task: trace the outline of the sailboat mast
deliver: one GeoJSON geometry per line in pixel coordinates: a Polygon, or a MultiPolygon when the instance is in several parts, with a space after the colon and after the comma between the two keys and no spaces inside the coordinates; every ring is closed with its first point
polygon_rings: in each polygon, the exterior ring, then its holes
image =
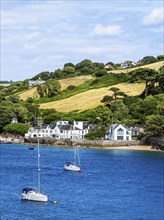
{"type": "Polygon", "coordinates": [[[80,160],[78,148],[80,146],[77,146],[77,156],[78,164],[80,167],[80,160]]]}
{"type": "Polygon", "coordinates": [[[40,154],[39,141],[39,132],[38,134],[38,192],[40,192],[40,154]]]}
{"type": "Polygon", "coordinates": [[[75,166],[77,162],[76,159],[76,148],[74,146],[74,164],[75,166]]]}

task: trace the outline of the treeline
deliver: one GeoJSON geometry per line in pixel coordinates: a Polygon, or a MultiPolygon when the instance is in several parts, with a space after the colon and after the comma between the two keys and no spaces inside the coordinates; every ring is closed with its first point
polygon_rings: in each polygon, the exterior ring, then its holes
{"type": "MultiPolygon", "coordinates": [[[[116,70],[121,68],[121,64],[119,63],[115,63],[111,62],[111,61],[106,64],[101,63],[97,62],[92,62],[91,60],[87,59],[84,60],[76,64],[71,63],[66,63],[62,69],[58,69],[53,72],[47,72],[49,71],[42,72],[36,75],[31,79],[34,80],[35,80],[39,78],[46,81],[46,80],[53,79],[61,79],[69,77],[83,75],[87,75],[89,74],[98,77],[104,76],[107,72],[109,70],[116,70]]],[[[136,66],[140,66],[157,62],[164,60],[164,55],[160,55],[156,57],[152,56],[148,56],[144,57],[136,63],[136,66]]],[[[133,63],[133,61],[132,61],[125,61],[131,63],[133,63]]]]}

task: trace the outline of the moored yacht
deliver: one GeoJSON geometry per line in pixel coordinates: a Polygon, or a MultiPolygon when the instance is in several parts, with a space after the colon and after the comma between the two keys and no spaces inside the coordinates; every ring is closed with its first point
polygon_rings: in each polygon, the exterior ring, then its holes
{"type": "Polygon", "coordinates": [[[22,191],[22,199],[25,200],[30,201],[43,202],[47,202],[48,200],[48,196],[40,193],[41,192],[36,192],[38,191],[32,188],[24,188],[22,191]]]}
{"type": "Polygon", "coordinates": [[[38,156],[37,154],[38,158],[38,187],[36,191],[34,188],[28,188],[30,187],[24,188],[23,187],[22,194],[22,199],[25,200],[30,201],[43,202],[47,202],[48,200],[48,196],[44,194],[43,195],[40,191],[40,170],[41,172],[40,167],[40,154],[39,139],[39,134],[38,137],[38,156]]]}
{"type": "Polygon", "coordinates": [[[70,171],[74,171],[81,172],[82,170],[80,168],[80,159],[78,150],[78,146],[74,148],[74,162],[73,163],[71,162],[66,162],[66,164],[64,166],[64,170],[70,171]]]}
{"type": "Polygon", "coordinates": [[[80,167],[73,164],[74,163],[68,162],[64,165],[64,169],[68,171],[80,171],[80,167]]]}

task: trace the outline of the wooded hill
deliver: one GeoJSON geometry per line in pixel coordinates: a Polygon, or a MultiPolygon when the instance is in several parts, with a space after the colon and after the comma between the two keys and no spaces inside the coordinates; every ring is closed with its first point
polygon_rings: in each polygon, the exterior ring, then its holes
{"type": "MultiPolygon", "coordinates": [[[[0,130],[2,131],[5,125],[9,124],[12,117],[16,117],[21,124],[26,121],[32,123],[36,117],[42,119],[46,123],[54,123],[55,120],[87,120],[91,122],[100,124],[101,126],[106,126],[111,123],[123,123],[129,125],[141,125],[147,127],[150,133],[162,135],[161,128],[161,123],[164,117],[164,62],[163,60],[153,60],[153,63],[146,64],[151,60],[152,62],[152,57],[142,58],[145,62],[143,66],[141,60],[137,66],[131,68],[121,69],[121,65],[117,64],[109,63],[111,65],[105,65],[101,63],[94,63],[89,60],[85,60],[75,65],[71,63],[64,64],[63,69],[59,69],[53,72],[43,72],[36,75],[32,80],[41,79],[46,82],[29,89],[28,85],[29,79],[22,82],[13,83],[7,87],[1,87],[0,97],[2,101],[0,119],[0,130]],[[155,122],[155,130],[151,125],[153,119],[155,122]]],[[[158,56],[158,59],[163,59],[163,56],[158,56]]]]}

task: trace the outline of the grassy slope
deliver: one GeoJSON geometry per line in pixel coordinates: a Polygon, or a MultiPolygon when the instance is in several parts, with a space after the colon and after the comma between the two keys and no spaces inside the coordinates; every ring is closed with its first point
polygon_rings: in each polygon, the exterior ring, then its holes
{"type": "Polygon", "coordinates": [[[135,67],[127,69],[115,70],[108,71],[108,72],[117,73],[115,74],[120,73],[127,73],[136,69],[142,68],[146,68],[158,70],[160,67],[164,65],[164,61],[159,61],[161,62],[157,62],[155,63],[149,64],[142,66],[135,67]]]}
{"type": "Polygon", "coordinates": [[[68,86],[72,85],[77,86],[82,84],[88,80],[92,79],[94,78],[90,75],[82,75],[84,76],[80,76],[72,78],[65,79],[59,80],[59,81],[61,85],[61,91],[65,90],[68,86]]]}
{"type": "Polygon", "coordinates": [[[145,87],[145,83],[139,83],[141,84],[134,83],[136,84],[125,83],[121,83],[116,85],[115,86],[105,87],[97,89],[88,90],[88,91],[81,93],[78,94],[62,100],[50,102],[48,103],[42,103],[40,106],[40,108],[45,109],[55,109],[60,112],[67,112],[76,110],[80,110],[80,111],[92,108],[102,104],[101,102],[100,102],[105,95],[111,95],[114,93],[108,89],[112,88],[110,87],[115,87],[119,88],[122,92],[124,92],[129,95],[133,95],[132,96],[141,94],[145,87]]]}
{"type": "MultiPolygon", "coordinates": [[[[40,107],[44,109],[55,109],[60,112],[67,112],[75,110],[84,110],[92,108],[103,103],[100,102],[105,95],[112,95],[112,92],[108,90],[110,89],[108,88],[113,87],[121,88],[119,89],[129,95],[137,95],[141,94],[144,89],[145,85],[146,84],[137,84],[121,83],[116,85],[108,87],[105,87],[97,89],[92,89],[72,96],[58,101],[53,101],[41,104],[40,107]]],[[[59,80],[61,84],[62,88],[62,90],[64,90],[70,85],[76,85],[76,86],[80,85],[89,80],[93,78],[92,76],[91,76],[86,75],[82,76],[71,78],[60,80],[59,80]]],[[[147,68],[154,69],[158,70],[163,64],[164,66],[164,61],[160,61],[162,62],[159,62],[147,65],[128,69],[111,71],[113,73],[124,73],[140,68],[147,68]]],[[[37,96],[36,87],[33,88],[19,94],[20,98],[24,100],[25,100],[29,97],[35,97],[37,96]]]]}
{"type": "MultiPolygon", "coordinates": [[[[73,85],[77,86],[82,84],[87,81],[94,78],[95,77],[93,77],[90,75],[83,75],[85,76],[81,76],[70,78],[59,80],[59,81],[61,85],[61,91],[65,90],[68,86],[73,85]]],[[[32,88],[19,94],[19,97],[23,100],[25,100],[30,97],[37,97],[37,91],[35,86],[34,88],[32,88]]]]}

